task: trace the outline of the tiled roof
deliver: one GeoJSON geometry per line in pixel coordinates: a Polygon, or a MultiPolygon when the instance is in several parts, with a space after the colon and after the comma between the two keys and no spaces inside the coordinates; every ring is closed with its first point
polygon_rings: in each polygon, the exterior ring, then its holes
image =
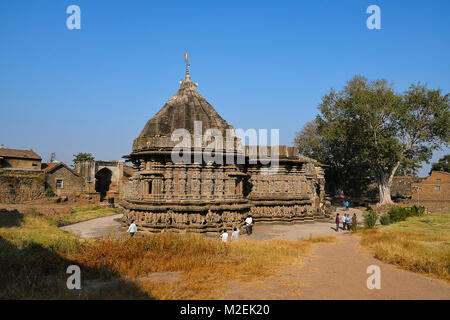
{"type": "Polygon", "coordinates": [[[42,163],[42,170],[46,173],[50,172],[51,171],[57,167],[58,166],[62,164],[63,163],[57,162],[53,163],[42,163]]]}
{"type": "Polygon", "coordinates": [[[38,160],[42,160],[42,158],[32,150],[8,149],[10,148],[0,148],[0,157],[9,158],[18,158],[27,159],[38,160]]]}
{"type": "Polygon", "coordinates": [[[48,174],[60,167],[65,167],[69,172],[78,177],[80,176],[76,173],[69,167],[64,163],[62,162],[55,162],[53,163],[42,163],[42,170],[47,174],[48,174]]]}

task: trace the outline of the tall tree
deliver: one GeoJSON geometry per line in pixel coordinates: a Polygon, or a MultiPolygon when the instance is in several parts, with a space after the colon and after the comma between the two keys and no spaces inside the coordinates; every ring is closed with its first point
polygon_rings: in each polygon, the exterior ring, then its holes
{"type": "Polygon", "coordinates": [[[450,172],[450,154],[448,154],[438,160],[438,162],[432,164],[432,170],[448,172],[450,172]]]}
{"type": "Polygon", "coordinates": [[[344,178],[348,178],[350,174],[359,173],[361,180],[365,177],[373,177],[377,181],[380,200],[379,204],[391,204],[390,189],[393,177],[400,166],[405,170],[414,170],[420,167],[420,163],[431,158],[433,150],[439,149],[442,144],[449,144],[450,113],[449,108],[449,94],[442,95],[440,90],[429,90],[426,86],[419,84],[413,85],[402,95],[395,93],[391,85],[385,80],[369,81],[361,76],[355,76],[339,93],[332,90],[322,98],[322,102],[319,106],[320,114],[316,120],[326,155],[330,157],[329,162],[336,161],[335,168],[345,173],[344,178]]]}
{"type": "Polygon", "coordinates": [[[296,133],[294,143],[302,155],[313,158],[326,165],[325,167],[326,191],[335,195],[360,196],[362,192],[371,181],[370,176],[366,173],[370,169],[366,163],[358,162],[358,149],[360,148],[357,143],[352,143],[351,132],[346,132],[351,127],[343,125],[343,122],[337,122],[332,126],[324,126],[322,119],[318,118],[310,122],[306,123],[302,129],[296,133]]]}
{"type": "Polygon", "coordinates": [[[73,161],[74,165],[79,162],[88,161],[93,161],[94,159],[94,158],[91,153],[84,153],[80,152],[80,153],[73,155],[74,157],[73,161]]]}

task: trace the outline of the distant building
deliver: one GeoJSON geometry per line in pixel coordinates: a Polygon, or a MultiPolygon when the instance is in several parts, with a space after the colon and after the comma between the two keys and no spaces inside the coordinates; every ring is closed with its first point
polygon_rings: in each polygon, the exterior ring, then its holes
{"type": "Polygon", "coordinates": [[[60,162],[52,163],[43,163],[42,168],[45,174],[45,187],[46,189],[50,188],[57,196],[70,195],[78,195],[84,192],[85,188],[85,181],[83,177],[81,177],[75,173],[65,164],[60,162]]]}
{"type": "Polygon", "coordinates": [[[9,149],[9,148],[0,147],[0,203],[18,203],[41,198],[44,194],[44,175],[41,169],[41,157],[32,150],[9,149]]]}
{"type": "Polygon", "coordinates": [[[431,171],[431,175],[425,178],[421,178],[419,182],[411,184],[412,199],[416,201],[450,201],[450,173],[442,171],[431,171]]]}
{"type": "MultiPolygon", "coordinates": [[[[105,161],[94,160],[90,161],[86,161],[75,163],[75,172],[85,180],[85,187],[84,191],[92,196],[94,194],[98,194],[100,201],[108,200],[110,198],[114,198],[118,200],[119,196],[120,185],[123,182],[125,162],[124,160],[118,161],[105,161]]],[[[128,174],[132,176],[132,170],[128,170],[128,174]]]]}
{"type": "Polygon", "coordinates": [[[0,147],[0,169],[5,170],[13,170],[36,171],[40,171],[42,158],[32,150],[11,149],[7,148],[0,147]]]}

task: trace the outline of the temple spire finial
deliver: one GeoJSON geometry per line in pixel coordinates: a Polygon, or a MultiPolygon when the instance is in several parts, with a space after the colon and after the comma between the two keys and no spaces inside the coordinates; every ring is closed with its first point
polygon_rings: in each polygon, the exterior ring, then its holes
{"type": "Polygon", "coordinates": [[[186,51],[184,55],[185,55],[186,68],[186,72],[185,81],[190,81],[189,68],[190,64],[189,66],[188,59],[188,52],[186,51]]]}

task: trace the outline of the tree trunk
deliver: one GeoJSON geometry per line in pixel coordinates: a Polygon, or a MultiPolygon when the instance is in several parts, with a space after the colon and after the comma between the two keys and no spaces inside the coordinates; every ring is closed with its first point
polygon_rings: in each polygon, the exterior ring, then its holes
{"type": "Polygon", "coordinates": [[[378,205],[394,204],[393,203],[390,193],[390,186],[384,178],[384,182],[378,182],[379,193],[379,197],[380,199],[378,205]]]}
{"type": "Polygon", "coordinates": [[[394,167],[391,172],[388,180],[386,180],[386,178],[385,173],[381,170],[379,170],[379,174],[377,178],[378,182],[379,196],[380,199],[378,205],[382,205],[393,204],[390,193],[390,190],[394,175],[398,168],[400,164],[400,160],[394,167]]]}

